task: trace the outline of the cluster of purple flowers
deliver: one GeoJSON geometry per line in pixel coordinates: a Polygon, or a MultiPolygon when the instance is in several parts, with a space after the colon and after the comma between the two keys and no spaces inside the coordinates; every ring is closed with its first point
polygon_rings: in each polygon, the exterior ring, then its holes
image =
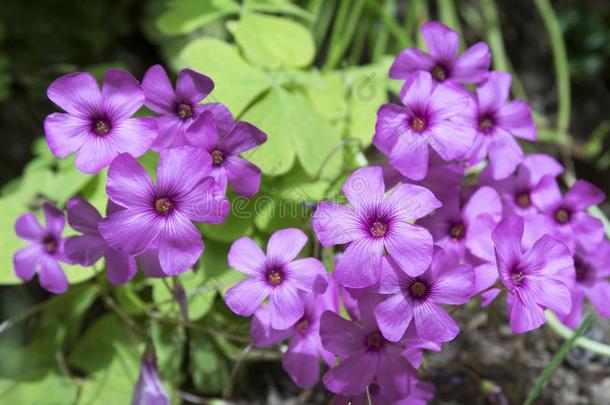
{"type": "Polygon", "coordinates": [[[83,172],[93,174],[108,168],[106,189],[109,200],[105,219],[86,199],[74,197],[67,204],[67,220],[79,236],[63,237],[65,213],[48,202],[43,207],[47,225],[45,230],[32,212],[17,219],[16,230],[18,236],[33,244],[18,251],[14,257],[15,272],[23,281],[29,281],[38,272],[41,286],[55,294],[67,291],[68,283],[60,262],[92,266],[104,257],[109,281],[115,285],[126,283],[136,274],[138,266],[149,277],[174,276],[189,270],[203,254],[204,244],[194,222],[215,224],[224,222],[230,208],[225,194],[229,184],[237,194],[250,197],[260,188],[261,171],[239,155],[265,142],[267,136],[250,123],[235,120],[227,108],[219,103],[201,103],[215,87],[209,77],[189,69],[179,71],[174,89],[164,69],[157,65],[148,70],[141,84],[127,72],[111,69],[106,72],[101,90],[93,76],[87,73],[75,73],[64,76],[53,82],[48,89],[48,97],[66,112],[49,114],[44,125],[47,142],[54,155],[60,159],[76,152],[75,166],[83,172]],[[150,150],[159,153],[156,181],[152,179],[137,159],[150,150]],[[140,118],[133,117],[144,105],[160,115],[140,118]]]}
{"type": "Polygon", "coordinates": [[[444,306],[462,305],[479,296],[483,307],[488,305],[501,293],[506,296],[510,326],[515,334],[533,330],[546,322],[544,310],[554,311],[571,327],[581,322],[585,295],[602,316],[610,316],[607,304],[610,294],[610,242],[604,236],[603,224],[586,210],[604,200],[604,193],[588,182],[578,181],[562,196],[557,180],[564,168],[551,156],[536,154],[525,156],[516,138],[534,142],[537,133],[528,104],[520,100],[509,100],[511,77],[508,73],[489,71],[491,55],[486,44],[480,42],[458,56],[458,35],[440,23],[424,23],[422,30],[430,55],[415,49],[405,49],[394,62],[389,76],[406,81],[400,93],[401,105],[389,103],[379,108],[373,144],[388,157],[388,165],[357,169],[346,181],[342,190],[347,202],[322,201],[311,219],[315,235],[323,248],[336,248],[332,274],[327,275],[317,258],[294,259],[306,242],[306,236],[296,229],[280,231],[271,237],[266,256],[251,239],[241,239],[232,246],[228,264],[249,277],[228,291],[225,302],[237,315],[252,316],[251,333],[255,347],[266,347],[290,339],[282,365],[300,387],[313,387],[320,379],[320,359],[329,366],[321,381],[336,395],[338,403],[423,404],[433,396],[433,387],[417,379],[423,349],[440,350],[442,343],[453,340],[461,329],[444,306]],[[480,162],[488,162],[479,174],[480,162]]]}
{"type": "MultiPolygon", "coordinates": [[[[429,53],[409,48],[400,53],[389,71],[392,78],[405,81],[400,94],[401,105],[389,103],[379,108],[373,144],[388,158],[388,165],[357,169],[342,186],[346,201],[322,201],[311,219],[317,243],[334,254],[332,270],[315,257],[296,258],[308,243],[308,236],[299,229],[283,229],[271,235],[265,252],[248,236],[232,243],[228,264],[246,277],[226,292],[225,302],[236,315],[252,316],[251,335],[255,347],[266,347],[289,340],[282,364],[297,386],[313,387],[321,380],[337,397],[337,403],[421,404],[431,399],[435,388],[417,378],[423,350],[437,350],[457,336],[461,329],[445,306],[462,305],[478,296],[485,307],[502,293],[506,298],[510,325],[514,333],[528,332],[545,324],[545,310],[552,310],[572,327],[581,321],[585,296],[602,316],[610,316],[610,243],[604,235],[603,224],[586,210],[604,200],[603,192],[588,182],[578,181],[563,195],[557,179],[564,169],[553,157],[537,154],[525,156],[517,140],[535,141],[536,131],[529,106],[522,100],[509,100],[511,77],[508,73],[489,71],[491,56],[487,45],[479,42],[458,56],[459,35],[440,23],[429,22],[421,28],[429,53]],[[322,361],[329,368],[320,378],[322,361]]],[[[66,112],[51,114],[44,123],[49,149],[60,158],[76,153],[76,166],[85,173],[96,173],[109,166],[107,188],[109,202],[105,219],[89,202],[77,197],[67,204],[68,223],[82,235],[63,239],[64,213],[50,204],[44,204],[45,229],[31,212],[21,217],[16,224],[17,235],[33,244],[14,254],[15,271],[22,280],[30,280],[38,270],[41,286],[57,294],[66,290],[68,284],[59,262],[93,265],[104,256],[111,284],[129,282],[139,266],[148,277],[174,276],[190,269],[204,252],[201,237],[193,222],[221,223],[228,213],[227,184],[238,194],[252,197],[260,187],[261,170],[238,155],[265,142],[266,135],[250,123],[236,122],[226,107],[218,103],[200,103],[214,89],[211,79],[188,68],[179,72],[175,89],[160,65],[148,70],[141,85],[127,72],[108,70],[101,91],[92,75],[78,72],[58,79],[49,87],[48,97],[66,112]],[[136,159],[151,149],[160,154],[155,182],[136,159]],[[134,119],[133,115],[144,105],[160,115],[134,119]]]]}

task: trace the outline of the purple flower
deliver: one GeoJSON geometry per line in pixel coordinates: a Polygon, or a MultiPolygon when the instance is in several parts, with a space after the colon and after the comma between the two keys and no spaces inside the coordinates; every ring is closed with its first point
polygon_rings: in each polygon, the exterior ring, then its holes
{"type": "MultiPolygon", "coordinates": [[[[121,285],[131,280],[137,271],[135,259],[118,250],[111,248],[99,232],[98,227],[103,218],[99,213],[90,203],[79,197],[75,197],[70,200],[67,205],[68,222],[72,228],[82,233],[82,236],[74,236],[67,239],[65,245],[66,256],[71,260],[84,266],[91,266],[104,257],[106,261],[109,282],[114,285],[121,285]]],[[[118,211],[109,204],[108,214],[118,211]]]]}
{"type": "Polygon", "coordinates": [[[480,176],[480,184],[493,186],[499,193],[502,199],[505,215],[516,214],[525,217],[529,217],[540,212],[533,203],[533,195],[539,192],[539,185],[543,177],[548,176],[555,178],[563,172],[563,168],[559,162],[554,158],[550,156],[542,154],[531,154],[524,157],[523,161],[517,168],[514,174],[503,180],[494,180],[489,165],[484,169],[480,176]]]}
{"type": "Polygon", "coordinates": [[[451,85],[435,84],[429,73],[420,71],[413,74],[401,90],[400,97],[404,106],[386,103],[378,110],[375,134],[373,142],[377,148],[389,157],[390,164],[403,175],[414,180],[423,180],[427,175],[429,156],[429,145],[445,161],[465,158],[475,138],[475,129],[466,121],[468,110],[473,109],[471,98],[466,91],[451,85]]]}
{"type": "Polygon", "coordinates": [[[497,180],[505,178],[512,174],[517,166],[523,159],[523,152],[514,137],[532,141],[536,140],[536,130],[528,104],[524,101],[520,100],[507,101],[510,92],[511,80],[510,74],[503,72],[490,72],[486,81],[477,88],[475,100],[477,105],[475,109],[471,109],[470,120],[471,124],[476,130],[476,136],[470,156],[470,164],[474,165],[488,156],[490,168],[493,178],[497,180]]]}
{"type": "Polygon", "coordinates": [[[170,399],[163,386],[157,372],[156,358],[154,352],[151,348],[148,348],[146,353],[142,356],[141,370],[134,392],[132,403],[132,405],[170,405],[170,399]]]}
{"type": "Polygon", "coordinates": [[[284,330],[275,330],[270,326],[272,318],[272,307],[268,305],[262,307],[257,310],[251,326],[251,334],[253,343],[255,347],[261,348],[276,344],[290,337],[290,343],[283,357],[282,365],[295,383],[302,388],[311,388],[318,383],[320,371],[320,356],[331,367],[334,361],[333,354],[325,350],[322,346],[319,333],[320,318],[323,312],[327,310],[338,312],[338,292],[335,284],[331,282],[324,294],[318,295],[311,293],[301,293],[304,305],[304,315],[291,328],[284,330]]]}
{"type": "Polygon", "coordinates": [[[65,225],[65,218],[64,213],[52,204],[46,203],[43,206],[43,211],[46,222],[46,228],[42,227],[33,213],[26,213],[18,218],[15,225],[16,235],[32,244],[16,252],[13,258],[14,269],[17,277],[26,282],[31,280],[38,270],[40,285],[47,290],[56,294],[64,293],[68,288],[68,281],[61,267],[59,262],[69,262],[64,253],[64,240],[61,236],[65,225]]]}
{"type": "Polygon", "coordinates": [[[157,136],[157,125],[154,118],[131,118],[144,103],[144,93],[138,82],[127,72],[109,68],[105,75],[101,91],[95,78],[90,73],[74,73],[63,76],[54,81],[48,88],[47,95],[54,103],[66,111],[66,113],[53,113],[45,119],[44,125],[47,142],[53,154],[60,159],[76,152],[75,166],[84,173],[96,173],[111,163],[116,156],[122,153],[128,153],[136,157],[143,155],[157,136]]]}
{"type": "Polygon", "coordinates": [[[343,286],[353,288],[364,288],[374,284],[379,280],[382,258],[385,250],[409,274],[417,276],[427,269],[432,257],[432,238],[428,231],[421,227],[407,222],[423,217],[442,205],[431,192],[423,187],[407,184],[398,185],[387,199],[383,196],[385,189],[381,167],[360,168],[350,176],[342,188],[351,206],[346,206],[328,202],[321,202],[313,217],[313,226],[319,240],[324,247],[342,244],[348,244],[344,253],[338,258],[334,274],[335,279],[343,286]]]}
{"type": "Polygon", "coordinates": [[[199,258],[203,251],[203,245],[200,233],[191,221],[211,223],[221,223],[228,213],[228,203],[223,193],[205,169],[210,166],[210,155],[196,148],[184,147],[163,151],[160,156],[157,171],[157,182],[155,186],[143,167],[131,155],[123,154],[116,158],[109,169],[107,187],[108,196],[112,201],[125,209],[114,213],[101,221],[99,225],[100,233],[110,246],[133,256],[139,255],[150,249],[158,250],[161,268],[166,275],[176,275],[188,270],[199,258]]]}
{"type": "Polygon", "coordinates": [[[332,405],[359,405],[382,404],[405,405],[427,405],[434,397],[435,388],[433,384],[423,382],[412,378],[410,381],[410,386],[402,390],[409,394],[403,398],[398,399],[390,393],[385,391],[376,383],[370,384],[368,388],[369,396],[365,393],[357,396],[336,396],[332,405]]]}
{"type": "Polygon", "coordinates": [[[542,212],[543,216],[537,218],[540,231],[552,235],[568,246],[571,252],[575,252],[577,242],[584,251],[590,252],[597,247],[604,237],[603,223],[586,212],[588,208],[600,203],[605,199],[605,195],[600,189],[585,180],[577,180],[563,197],[555,178],[546,175],[540,182],[537,187],[536,193],[532,194],[532,203],[542,212]]]}
{"type": "Polygon", "coordinates": [[[165,71],[161,65],[155,65],[148,70],[143,79],[142,84],[146,97],[145,103],[148,108],[161,115],[158,119],[159,134],[151,148],[158,152],[170,146],[184,146],[188,144],[184,135],[189,126],[205,111],[215,111],[223,106],[217,103],[202,105],[198,104],[201,100],[205,99],[214,87],[213,81],[208,77],[191,69],[183,69],[178,73],[175,91],[165,71]]]}
{"type": "Polygon", "coordinates": [[[364,393],[369,386],[374,383],[383,392],[385,397],[397,400],[408,395],[408,390],[416,376],[416,372],[413,367],[401,354],[404,349],[404,345],[386,340],[380,331],[372,312],[372,307],[378,301],[375,297],[365,296],[359,300],[362,323],[350,322],[333,312],[327,311],[321,316],[320,335],[324,348],[338,356],[341,360],[339,364],[326,373],[323,378],[324,384],[331,392],[348,396],[357,396],[364,393]]]}
{"type": "Polygon", "coordinates": [[[472,195],[464,205],[460,208],[460,198],[459,193],[448,197],[443,203],[443,207],[419,222],[423,226],[431,232],[435,243],[448,253],[454,254],[460,261],[464,261],[469,253],[485,259],[485,252],[489,250],[489,246],[492,244],[490,234],[502,217],[502,204],[498,194],[492,187],[481,187],[472,195]]]}
{"type": "MultiPolygon", "coordinates": [[[[238,156],[242,153],[264,143],[267,139],[267,135],[250,123],[239,121],[230,126],[226,126],[224,122],[219,125],[213,112],[205,112],[192,124],[186,132],[187,141],[190,145],[203,148],[211,155],[211,175],[221,187],[225,191],[228,181],[236,193],[246,197],[250,197],[257,193],[260,187],[261,172],[258,167],[238,156]]],[[[232,118],[230,113],[227,109],[226,114],[232,118]]]]}
{"type": "Polygon", "coordinates": [[[241,316],[250,316],[259,308],[265,299],[269,297],[270,325],[273,329],[281,330],[290,328],[305,315],[305,307],[298,291],[322,293],[327,289],[327,274],[323,264],[318,260],[312,257],[294,260],[307,242],[307,237],[300,229],[290,228],[277,231],[269,239],[266,256],[251,238],[244,237],[234,242],[229,252],[228,259],[229,265],[249,277],[228,290],[225,295],[226,303],[232,311],[241,316]]]}
{"type": "Polygon", "coordinates": [[[470,299],[475,283],[475,276],[471,265],[460,265],[457,257],[438,249],[435,253],[429,270],[417,277],[411,277],[407,275],[390,259],[384,260],[381,279],[378,288],[378,293],[390,295],[387,299],[378,304],[375,309],[375,314],[379,327],[385,338],[391,341],[399,341],[405,334],[409,325],[414,324],[419,337],[430,341],[443,342],[453,340],[459,332],[459,326],[439,304],[461,305],[465,303],[470,299]]]}
{"type": "Polygon", "coordinates": [[[491,57],[488,46],[483,42],[479,42],[469,48],[458,57],[459,38],[457,33],[439,22],[428,22],[422,25],[421,30],[423,37],[430,54],[425,53],[418,49],[412,48],[405,49],[398,55],[389,72],[390,77],[394,79],[408,79],[417,71],[427,71],[432,75],[433,79],[439,82],[449,81],[462,84],[469,83],[476,83],[484,80],[490,65],[491,57]]]}
{"type": "Polygon", "coordinates": [[[571,289],[572,304],[572,308],[569,314],[561,319],[566,325],[575,328],[582,322],[584,302],[585,297],[589,300],[599,315],[606,318],[610,317],[610,282],[607,280],[610,275],[610,241],[604,239],[596,249],[591,252],[586,252],[579,248],[574,256],[575,276],[574,284],[571,289]]]}
{"type": "Polygon", "coordinates": [[[522,239],[524,231],[524,218],[515,215],[505,218],[492,233],[497,260],[497,266],[501,281],[508,292],[507,304],[510,323],[513,333],[523,333],[537,328],[546,322],[544,310],[548,308],[563,316],[569,313],[572,305],[569,288],[566,284],[567,277],[574,274],[573,259],[565,245],[548,235],[543,236],[535,242],[531,248],[522,249],[522,239]]]}

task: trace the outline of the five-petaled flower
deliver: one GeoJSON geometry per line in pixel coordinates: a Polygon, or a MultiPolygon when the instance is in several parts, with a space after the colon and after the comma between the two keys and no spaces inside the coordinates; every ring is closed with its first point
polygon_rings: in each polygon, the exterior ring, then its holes
{"type": "Polygon", "coordinates": [[[131,118],[144,104],[145,95],[140,85],[128,72],[110,69],[105,74],[101,92],[95,79],[90,73],[72,73],[59,78],[50,85],[47,92],[48,96],[55,104],[64,109],[66,113],[53,113],[46,118],[44,124],[46,138],[51,151],[56,157],[63,158],[76,152],[75,166],[84,173],[96,173],[109,165],[120,153],[128,153],[135,157],[139,157],[145,153],[157,136],[157,123],[153,117],[131,118]]]}
{"type": "Polygon", "coordinates": [[[313,226],[319,240],[325,248],[333,245],[348,244],[346,250],[338,259],[334,273],[335,278],[343,287],[362,288],[375,284],[379,279],[383,255],[386,251],[409,275],[418,276],[428,268],[432,258],[432,238],[429,232],[422,227],[406,223],[423,217],[442,205],[430,191],[420,186],[405,184],[398,185],[386,199],[384,196],[385,188],[381,167],[360,168],[350,176],[342,188],[351,206],[347,206],[329,202],[321,202],[313,217],[313,226]]]}
{"type": "Polygon", "coordinates": [[[42,227],[34,213],[27,213],[19,217],[15,225],[16,234],[22,239],[28,241],[31,245],[23,248],[16,252],[13,258],[14,269],[17,276],[24,281],[30,281],[38,270],[40,286],[51,292],[58,294],[65,292],[68,288],[68,281],[61,267],[60,262],[70,263],[64,252],[64,240],[62,236],[65,225],[65,214],[55,206],[49,203],[45,203],[42,208],[46,222],[46,228],[42,227]]]}
{"type": "Polygon", "coordinates": [[[163,151],[158,162],[156,186],[152,181],[146,171],[131,155],[123,154],[116,158],[109,169],[107,187],[107,194],[114,203],[125,208],[110,215],[101,221],[99,227],[100,233],[110,246],[133,256],[139,255],[150,249],[158,249],[160,266],[166,275],[176,275],[186,271],[194,265],[203,252],[203,245],[200,233],[192,222],[217,223],[223,222],[228,212],[228,203],[222,191],[205,169],[210,166],[210,156],[202,150],[190,147],[182,147],[163,151]]]}
{"type": "Polygon", "coordinates": [[[281,330],[290,328],[302,318],[305,312],[305,307],[298,291],[322,293],[326,290],[328,282],[325,268],[319,260],[311,257],[294,260],[307,242],[307,237],[300,229],[288,228],[276,232],[269,238],[266,255],[250,237],[243,237],[234,242],[230,249],[228,259],[229,265],[249,277],[226,292],[225,301],[232,311],[241,316],[250,316],[259,308],[265,299],[269,298],[270,316],[270,326],[274,329],[281,330]]]}

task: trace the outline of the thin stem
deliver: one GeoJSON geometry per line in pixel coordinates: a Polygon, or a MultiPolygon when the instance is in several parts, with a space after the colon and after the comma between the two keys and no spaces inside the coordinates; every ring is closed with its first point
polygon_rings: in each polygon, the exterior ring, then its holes
{"type": "Polygon", "coordinates": [[[460,40],[460,49],[464,49],[464,41],[462,29],[459,20],[456,9],[454,0],[436,0],[436,2],[440,20],[446,25],[450,27],[458,33],[460,40]]]}
{"type": "Polygon", "coordinates": [[[567,133],[569,127],[571,106],[569,66],[565,44],[562,35],[559,22],[554,12],[549,0],[535,0],[535,3],[540,13],[549,36],[552,50],[555,69],[556,80],[558,88],[558,106],[557,129],[559,133],[567,133]]]}
{"type": "Polygon", "coordinates": [[[366,0],[356,0],[353,2],[346,0],[342,0],[340,5],[339,12],[337,19],[337,25],[333,30],[329,47],[329,53],[322,69],[324,71],[328,71],[336,67],[339,63],[352,40],[354,31],[359,20],[366,0]],[[345,23],[345,15],[351,10],[349,17],[345,23]],[[340,27],[339,21],[343,22],[340,27]]]}
{"type": "MultiPolygon", "coordinates": [[[[395,7],[385,7],[380,0],[369,0],[368,2],[371,8],[377,12],[384,25],[398,42],[401,49],[413,46],[413,42],[410,35],[409,25],[405,23],[405,27],[401,27],[397,20],[395,18],[393,14],[395,7]]],[[[389,2],[393,5],[394,1],[389,2]]]]}
{"type": "Polygon", "coordinates": [[[527,100],[527,96],[524,88],[521,82],[517,76],[511,64],[506,51],[502,34],[500,27],[499,18],[496,6],[494,0],[480,0],[480,2],[487,28],[487,39],[493,55],[493,66],[495,70],[510,72],[513,76],[512,85],[512,89],[515,96],[527,100]]]}
{"type": "MultiPolygon", "coordinates": [[[[610,346],[603,343],[592,340],[579,335],[575,341],[575,346],[577,346],[602,356],[610,358],[610,346]]],[[[546,311],[547,325],[555,332],[566,339],[570,339],[575,336],[575,331],[565,325],[557,318],[555,314],[550,311],[546,311]]]]}

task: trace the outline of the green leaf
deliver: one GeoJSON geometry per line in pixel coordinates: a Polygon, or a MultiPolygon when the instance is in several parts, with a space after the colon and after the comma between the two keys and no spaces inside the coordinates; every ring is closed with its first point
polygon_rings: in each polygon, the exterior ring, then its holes
{"type": "Polygon", "coordinates": [[[193,354],[192,364],[191,362],[193,382],[197,390],[205,394],[220,394],[231,385],[229,366],[226,359],[220,354],[218,349],[207,335],[195,334],[191,344],[191,350],[193,354]]]}
{"type": "Polygon", "coordinates": [[[58,405],[76,403],[78,388],[69,378],[58,375],[54,373],[49,373],[39,379],[23,381],[17,381],[5,379],[0,379],[0,402],[4,404],[37,405],[58,405]]]}
{"type": "Polygon", "coordinates": [[[240,7],[238,3],[232,0],[174,0],[168,2],[166,11],[159,17],[156,23],[157,28],[164,34],[171,35],[186,34],[215,21],[229,15],[238,13],[240,7]]]}
{"type": "Polygon", "coordinates": [[[312,108],[310,104],[302,94],[296,92],[292,93],[280,87],[274,87],[263,99],[249,110],[244,116],[244,120],[250,121],[268,134],[267,142],[245,156],[259,167],[267,176],[277,176],[285,174],[293,167],[295,151],[302,166],[310,176],[334,177],[339,171],[342,163],[342,154],[340,149],[341,137],[327,120],[312,108]]]}
{"type": "Polygon", "coordinates": [[[154,344],[158,370],[161,377],[171,383],[175,386],[179,386],[183,378],[181,367],[182,365],[184,349],[186,339],[183,328],[177,327],[174,325],[153,321],[151,324],[151,334],[154,344]]]}
{"type": "Polygon", "coordinates": [[[174,62],[174,67],[178,69],[188,66],[206,74],[213,78],[215,85],[215,89],[209,98],[226,104],[233,114],[239,116],[254,99],[270,87],[272,83],[271,77],[259,69],[252,66],[242,59],[236,47],[220,40],[212,38],[202,38],[191,42],[183,48],[174,62]]]}
{"type": "MultiPolygon", "coordinates": [[[[215,285],[207,281],[204,272],[200,271],[189,271],[178,276],[177,278],[183,286],[187,297],[189,319],[193,321],[201,318],[208,313],[213,304],[217,291],[215,285]]],[[[180,309],[172,291],[167,288],[170,283],[165,284],[162,279],[152,279],[151,283],[153,287],[153,299],[159,311],[171,317],[177,318],[181,318],[180,309]]]]}
{"type": "Polygon", "coordinates": [[[256,65],[270,68],[289,67],[305,67],[311,64],[315,55],[315,45],[310,32],[302,25],[290,19],[253,13],[243,13],[239,21],[229,23],[228,27],[247,59],[256,65]]]}
{"type": "Polygon", "coordinates": [[[292,3],[291,0],[244,0],[244,7],[249,10],[260,11],[270,13],[277,13],[296,16],[312,22],[316,19],[314,15],[292,3]]]}
{"type": "Polygon", "coordinates": [[[225,221],[221,224],[197,224],[198,228],[201,230],[204,236],[204,241],[213,240],[223,242],[232,242],[240,237],[249,235],[253,232],[254,228],[252,221],[253,217],[252,208],[254,203],[247,199],[238,196],[230,192],[228,197],[231,202],[231,209],[225,221]]]}

